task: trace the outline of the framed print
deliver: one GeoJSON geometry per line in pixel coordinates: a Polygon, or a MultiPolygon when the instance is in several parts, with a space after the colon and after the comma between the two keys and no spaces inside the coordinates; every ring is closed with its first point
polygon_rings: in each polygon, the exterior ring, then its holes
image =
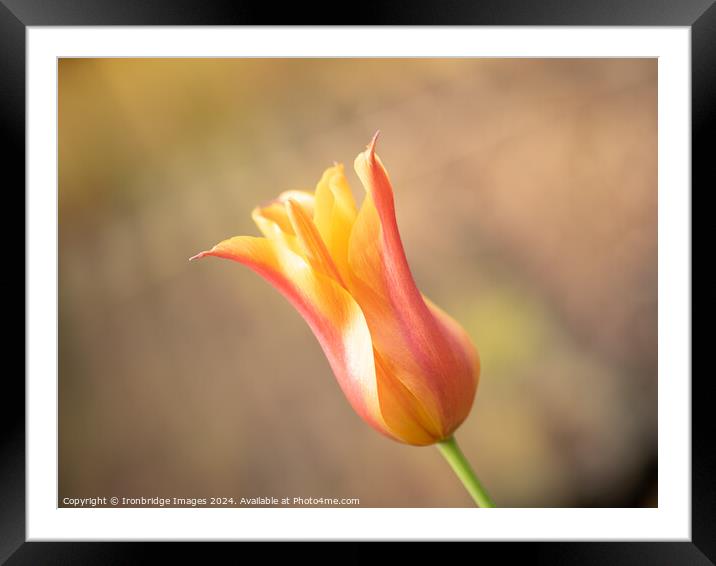
{"type": "MultiPolygon", "coordinates": [[[[135,561],[147,553],[145,541],[472,541],[499,555],[547,562],[672,563],[713,561],[713,459],[706,436],[704,384],[691,375],[691,183],[704,183],[712,112],[715,9],[709,1],[669,5],[571,6],[567,12],[526,5],[476,8],[458,2],[436,15],[425,3],[351,22],[272,21],[266,13],[179,3],[166,8],[108,4],[44,7],[7,1],[0,7],[5,53],[4,123],[11,141],[7,163],[25,189],[25,381],[9,379],[4,430],[2,556],[11,563],[135,561]]],[[[357,561],[365,551],[357,544],[347,552],[357,561]]]]}

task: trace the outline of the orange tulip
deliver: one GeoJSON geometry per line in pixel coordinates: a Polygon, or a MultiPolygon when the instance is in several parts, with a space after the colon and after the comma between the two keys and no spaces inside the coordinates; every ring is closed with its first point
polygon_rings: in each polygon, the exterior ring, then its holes
{"type": "Polygon", "coordinates": [[[480,368],[476,351],[462,327],[420,293],[411,274],[397,226],[392,187],[385,168],[375,152],[377,133],[365,151],[356,156],[354,168],[367,193],[359,211],[340,165],[327,168],[313,193],[289,190],[270,203],[253,211],[252,217],[265,237],[239,236],[225,240],[191,259],[213,256],[234,260],[250,267],[283,294],[307,322],[317,338],[342,389],[355,411],[377,430],[398,441],[414,445],[427,445],[448,440],[467,416],[474,400],[480,368]]]}

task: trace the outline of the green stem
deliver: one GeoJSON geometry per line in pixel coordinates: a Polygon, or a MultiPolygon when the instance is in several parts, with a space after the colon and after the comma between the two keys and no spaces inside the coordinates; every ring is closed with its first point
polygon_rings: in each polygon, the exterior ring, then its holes
{"type": "Polygon", "coordinates": [[[460,449],[454,437],[451,437],[438,443],[437,446],[441,453],[472,497],[476,504],[480,507],[487,507],[491,508],[496,507],[460,449]]]}

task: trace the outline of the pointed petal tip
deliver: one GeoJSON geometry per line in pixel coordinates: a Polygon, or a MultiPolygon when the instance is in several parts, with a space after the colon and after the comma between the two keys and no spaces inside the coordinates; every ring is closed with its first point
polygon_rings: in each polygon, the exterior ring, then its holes
{"type": "Polygon", "coordinates": [[[189,262],[194,261],[202,258],[210,254],[212,252],[209,250],[205,251],[203,251],[189,258],[189,262]]]}
{"type": "Polygon", "coordinates": [[[292,197],[288,197],[284,202],[285,205],[290,213],[294,212],[296,208],[300,206],[298,202],[293,198],[292,197]]]}
{"type": "Polygon", "coordinates": [[[297,217],[299,216],[301,212],[299,209],[301,208],[299,203],[294,199],[289,197],[285,200],[284,205],[290,222],[293,228],[294,232],[297,232],[296,225],[299,221],[297,217]]]}
{"type": "Polygon", "coordinates": [[[367,147],[368,155],[371,159],[374,157],[375,153],[375,147],[380,134],[380,130],[376,130],[376,131],[371,140],[371,141],[367,147]]]}

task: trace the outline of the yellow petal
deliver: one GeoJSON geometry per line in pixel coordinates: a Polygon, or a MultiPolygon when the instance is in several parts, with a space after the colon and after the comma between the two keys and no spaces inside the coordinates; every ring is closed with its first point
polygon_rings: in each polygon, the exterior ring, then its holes
{"type": "Polygon", "coordinates": [[[286,204],[288,214],[293,230],[296,235],[302,251],[302,255],[306,258],[310,265],[319,272],[332,278],[345,287],[344,283],[313,221],[309,215],[298,202],[289,199],[286,204]]]}
{"type": "Polygon", "coordinates": [[[348,251],[348,244],[351,230],[357,214],[355,202],[350,188],[344,174],[344,168],[342,164],[337,164],[333,167],[326,169],[316,188],[315,197],[314,222],[338,270],[344,279],[347,275],[348,267],[347,263],[348,251]]]}
{"type": "Polygon", "coordinates": [[[301,249],[295,235],[285,203],[290,199],[300,202],[305,209],[313,211],[314,199],[312,194],[303,191],[291,190],[282,193],[275,199],[263,206],[255,208],[252,212],[252,218],[263,235],[284,245],[292,251],[301,255],[301,249]]]}

